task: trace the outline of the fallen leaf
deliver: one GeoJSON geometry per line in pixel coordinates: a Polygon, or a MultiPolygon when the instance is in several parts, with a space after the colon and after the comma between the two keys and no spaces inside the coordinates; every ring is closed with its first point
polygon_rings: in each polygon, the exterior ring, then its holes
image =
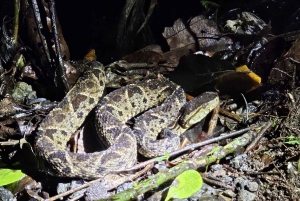
{"type": "Polygon", "coordinates": [[[202,86],[207,84],[213,81],[217,77],[225,73],[230,72],[235,72],[236,68],[233,65],[226,61],[201,55],[191,54],[184,56],[180,58],[179,64],[175,71],[169,74],[168,76],[170,80],[183,87],[186,92],[193,92],[198,89],[202,86]]]}
{"type": "Polygon", "coordinates": [[[214,87],[222,93],[241,93],[253,91],[261,86],[261,78],[253,72],[245,65],[239,67],[238,68],[237,66],[236,71],[229,72],[219,76],[214,80],[214,87]]]}
{"type": "Polygon", "coordinates": [[[97,60],[97,58],[96,54],[95,49],[90,49],[86,55],[84,56],[84,60],[95,61],[97,60]]]}
{"type": "Polygon", "coordinates": [[[14,182],[18,181],[26,175],[20,170],[4,169],[0,169],[0,186],[2,186],[13,183],[14,182]]]}
{"type": "Polygon", "coordinates": [[[203,184],[203,180],[201,176],[197,171],[193,170],[188,170],[178,176],[176,178],[169,189],[167,196],[165,200],[166,201],[170,200],[170,198],[177,198],[181,199],[190,197],[192,195],[199,190],[200,190],[203,184]]]}

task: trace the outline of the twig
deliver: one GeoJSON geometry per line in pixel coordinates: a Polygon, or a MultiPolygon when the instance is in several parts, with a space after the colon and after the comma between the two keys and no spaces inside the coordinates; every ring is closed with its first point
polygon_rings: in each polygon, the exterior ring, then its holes
{"type": "Polygon", "coordinates": [[[47,201],[53,201],[59,199],[63,197],[71,194],[75,192],[83,189],[88,187],[92,184],[96,182],[101,181],[102,178],[100,178],[95,180],[94,180],[84,184],[76,188],[69,190],[65,192],[52,197],[44,200],[47,201]]]}
{"type": "Polygon", "coordinates": [[[14,11],[15,17],[14,15],[14,20],[13,25],[14,23],[14,29],[13,33],[14,37],[14,45],[17,45],[18,44],[18,40],[19,24],[19,18],[20,4],[20,0],[15,0],[14,3],[14,11]]]}
{"type": "MultiPolygon", "coordinates": [[[[200,147],[213,143],[218,142],[218,141],[233,137],[240,135],[248,131],[254,127],[247,127],[249,128],[245,128],[238,131],[234,131],[228,134],[226,133],[221,134],[221,136],[211,139],[198,143],[190,145],[176,151],[170,153],[169,156],[169,157],[173,157],[183,153],[187,151],[191,151],[200,147]]],[[[142,168],[149,164],[159,161],[161,158],[162,157],[158,157],[151,159],[142,163],[140,163],[136,165],[129,169],[123,170],[126,171],[130,171],[142,168]]],[[[121,172],[123,172],[122,170],[121,172]]]]}
{"type": "Polygon", "coordinates": [[[170,154],[170,157],[173,157],[187,151],[193,150],[197,148],[202,147],[202,146],[217,142],[228,138],[235,137],[244,133],[254,128],[255,127],[247,127],[249,128],[245,128],[238,131],[234,131],[228,134],[229,133],[225,133],[221,134],[221,136],[211,139],[198,143],[187,146],[179,150],[175,151],[170,154]]]}
{"type": "Polygon", "coordinates": [[[49,0],[49,6],[51,17],[51,22],[54,35],[54,39],[56,51],[57,57],[58,60],[57,65],[59,68],[60,73],[62,78],[62,80],[66,89],[69,90],[70,88],[68,81],[67,82],[66,70],[65,65],[64,67],[61,51],[60,44],[58,36],[57,26],[56,15],[55,5],[54,0],[49,0]]]}
{"type": "Polygon", "coordinates": [[[260,131],[254,140],[250,143],[244,152],[244,154],[248,152],[254,148],[258,142],[269,128],[272,124],[271,122],[268,122],[266,126],[260,131]]]}
{"type": "Polygon", "coordinates": [[[20,143],[20,141],[18,140],[12,140],[8,141],[0,142],[0,145],[3,146],[14,146],[20,143]]]}
{"type": "Polygon", "coordinates": [[[43,30],[43,25],[42,25],[39,9],[37,3],[37,1],[36,0],[32,0],[32,5],[34,14],[37,27],[37,30],[39,34],[41,42],[43,46],[44,51],[49,64],[51,64],[51,59],[48,47],[46,41],[45,37],[44,36],[41,32],[42,28],[43,30]]]}
{"type": "Polygon", "coordinates": [[[282,173],[278,172],[252,172],[248,171],[250,172],[246,172],[243,174],[250,175],[279,175],[282,173]]]}
{"type": "Polygon", "coordinates": [[[244,95],[241,93],[241,95],[243,98],[245,102],[246,110],[246,121],[248,121],[248,104],[246,99],[244,95]]]}
{"type": "Polygon", "coordinates": [[[208,178],[210,177],[208,176],[207,175],[202,173],[201,175],[203,179],[206,183],[209,183],[216,186],[222,187],[226,189],[229,189],[233,191],[236,189],[232,186],[230,186],[226,184],[222,181],[218,181],[212,178],[208,178]]]}
{"type": "Polygon", "coordinates": [[[97,179],[86,183],[78,187],[65,192],[57,195],[45,200],[46,201],[53,201],[61,198],[83,189],[86,188],[87,188],[93,184],[93,183],[100,182],[100,181],[104,183],[107,181],[111,180],[115,180],[114,181],[110,183],[114,183],[105,189],[107,190],[107,191],[117,187],[118,186],[128,181],[134,180],[135,179],[145,173],[150,169],[153,167],[149,165],[142,170],[134,174],[127,176],[121,176],[110,174],[112,175],[107,175],[102,178],[97,179]],[[110,179],[115,176],[120,178],[117,182],[116,179],[110,179]]]}
{"type": "Polygon", "coordinates": [[[217,122],[219,118],[219,114],[220,104],[219,102],[218,104],[215,108],[212,113],[212,116],[209,122],[207,134],[208,138],[212,138],[212,137],[214,133],[215,127],[216,129],[217,122]]]}
{"type": "Polygon", "coordinates": [[[79,195],[75,197],[72,197],[74,198],[67,200],[70,201],[77,201],[81,198],[84,197],[84,194],[80,194],[82,195],[79,195]]]}
{"type": "Polygon", "coordinates": [[[225,115],[226,116],[238,122],[241,122],[241,119],[239,115],[232,113],[224,109],[220,108],[219,109],[219,114],[225,115]]]}

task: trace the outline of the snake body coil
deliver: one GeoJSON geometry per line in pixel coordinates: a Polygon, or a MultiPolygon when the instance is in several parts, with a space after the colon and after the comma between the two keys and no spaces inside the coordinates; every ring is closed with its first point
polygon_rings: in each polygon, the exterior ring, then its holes
{"type": "Polygon", "coordinates": [[[185,103],[185,96],[182,88],[164,78],[154,79],[143,81],[137,84],[131,84],[114,91],[108,95],[98,104],[105,87],[105,75],[102,64],[98,62],[92,62],[92,68],[86,71],[55,109],[50,112],[40,125],[37,132],[36,147],[37,154],[48,164],[47,169],[51,173],[61,177],[72,177],[88,179],[92,179],[101,177],[110,172],[117,170],[123,170],[131,167],[136,163],[137,157],[137,148],[143,154],[147,156],[155,156],[170,152],[178,148],[179,142],[179,137],[171,134],[169,138],[161,140],[156,140],[157,134],[162,128],[166,127],[172,123],[172,119],[176,118],[180,109],[185,103]],[[100,132],[100,136],[109,148],[104,151],[92,153],[74,153],[66,150],[66,145],[70,137],[83,123],[89,112],[96,107],[96,126],[100,132]],[[129,119],[146,110],[148,110],[142,116],[137,118],[134,129],[131,129],[124,123],[129,119]]]}

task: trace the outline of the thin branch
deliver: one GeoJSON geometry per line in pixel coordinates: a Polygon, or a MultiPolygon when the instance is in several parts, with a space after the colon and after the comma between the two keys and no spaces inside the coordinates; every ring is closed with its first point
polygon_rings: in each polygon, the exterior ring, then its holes
{"type": "Polygon", "coordinates": [[[86,183],[80,186],[57,195],[47,199],[44,201],[52,201],[63,198],[64,197],[74,193],[85,188],[87,188],[93,184],[101,181],[101,183],[106,183],[108,180],[111,184],[110,185],[105,187],[106,190],[108,191],[126,182],[131,181],[137,178],[143,174],[145,174],[148,170],[152,168],[154,166],[148,165],[147,167],[140,171],[134,174],[123,176],[125,175],[119,175],[109,174],[105,176],[100,178],[86,183]]]}
{"type": "Polygon", "coordinates": [[[15,0],[14,3],[14,15],[15,13],[13,25],[14,27],[13,36],[14,34],[14,44],[16,45],[18,44],[18,40],[19,24],[19,18],[20,4],[20,0],[15,0]]]}
{"type": "Polygon", "coordinates": [[[44,36],[41,32],[41,31],[43,28],[42,22],[41,21],[40,12],[38,7],[37,2],[36,0],[32,0],[32,6],[34,14],[37,27],[38,32],[40,37],[41,42],[49,64],[51,64],[51,59],[48,47],[46,41],[45,37],[44,36]]]}
{"type": "Polygon", "coordinates": [[[268,124],[260,131],[256,137],[251,143],[249,146],[248,144],[248,146],[244,152],[244,154],[248,152],[254,148],[258,142],[269,128],[272,124],[272,122],[268,122],[268,124]]]}
{"type": "Polygon", "coordinates": [[[246,99],[244,95],[243,94],[242,92],[241,95],[243,98],[245,102],[246,110],[246,121],[248,121],[248,104],[246,99]]]}
{"type": "Polygon", "coordinates": [[[69,190],[65,192],[52,197],[48,199],[45,199],[45,201],[53,201],[64,197],[65,196],[69,195],[73,193],[88,187],[92,184],[101,180],[101,178],[94,180],[84,184],[80,186],[73,189],[69,190]]]}
{"type": "Polygon", "coordinates": [[[49,6],[51,17],[51,22],[54,35],[54,39],[56,51],[58,62],[56,62],[60,72],[65,88],[68,90],[70,89],[69,82],[68,84],[66,73],[66,69],[64,65],[62,56],[61,51],[59,39],[58,35],[57,26],[56,13],[54,0],[49,0],[49,6]]]}
{"type": "MultiPolygon", "coordinates": [[[[234,131],[228,134],[229,133],[225,133],[221,134],[221,136],[211,139],[198,143],[190,145],[176,151],[170,153],[169,156],[171,158],[188,151],[192,151],[200,147],[217,142],[228,138],[235,137],[244,133],[255,127],[247,127],[249,128],[245,128],[238,131],[234,131]]],[[[136,165],[129,169],[120,172],[129,171],[130,171],[142,168],[149,164],[156,162],[161,160],[161,157],[157,157],[152,159],[151,159],[142,163],[140,163],[136,165]]]]}

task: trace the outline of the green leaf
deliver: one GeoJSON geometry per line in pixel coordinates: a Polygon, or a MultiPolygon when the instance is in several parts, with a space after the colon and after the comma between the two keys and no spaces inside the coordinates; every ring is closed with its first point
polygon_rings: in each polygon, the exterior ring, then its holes
{"type": "Polygon", "coordinates": [[[164,160],[168,161],[168,160],[170,156],[171,155],[167,152],[166,154],[165,152],[165,155],[157,158],[156,161],[159,162],[164,160]]]}
{"type": "Polygon", "coordinates": [[[176,178],[169,189],[167,196],[165,200],[166,201],[167,201],[171,198],[177,198],[181,199],[190,197],[192,195],[199,190],[200,190],[203,184],[203,180],[201,176],[197,171],[193,170],[188,170],[178,176],[176,178]]]}
{"type": "Polygon", "coordinates": [[[298,164],[298,171],[300,174],[300,159],[299,157],[298,164]]]}
{"type": "Polygon", "coordinates": [[[277,125],[275,120],[271,120],[272,124],[273,129],[276,125],[277,125]]]}
{"type": "Polygon", "coordinates": [[[285,144],[295,145],[299,145],[300,144],[300,140],[296,137],[292,135],[291,136],[285,137],[283,138],[287,139],[285,143],[284,141],[285,144]]]}
{"type": "Polygon", "coordinates": [[[22,170],[20,170],[4,169],[0,169],[0,186],[2,186],[18,181],[26,175],[20,171],[22,170]]]}
{"type": "Polygon", "coordinates": [[[284,142],[285,144],[296,145],[300,145],[300,141],[298,140],[292,140],[290,141],[284,142]]]}
{"type": "Polygon", "coordinates": [[[213,150],[212,148],[210,152],[206,154],[207,156],[211,155],[220,149],[220,146],[217,146],[213,148],[213,150]]]}
{"type": "Polygon", "coordinates": [[[166,152],[165,154],[165,158],[167,162],[168,161],[170,157],[170,153],[166,152]]]}

